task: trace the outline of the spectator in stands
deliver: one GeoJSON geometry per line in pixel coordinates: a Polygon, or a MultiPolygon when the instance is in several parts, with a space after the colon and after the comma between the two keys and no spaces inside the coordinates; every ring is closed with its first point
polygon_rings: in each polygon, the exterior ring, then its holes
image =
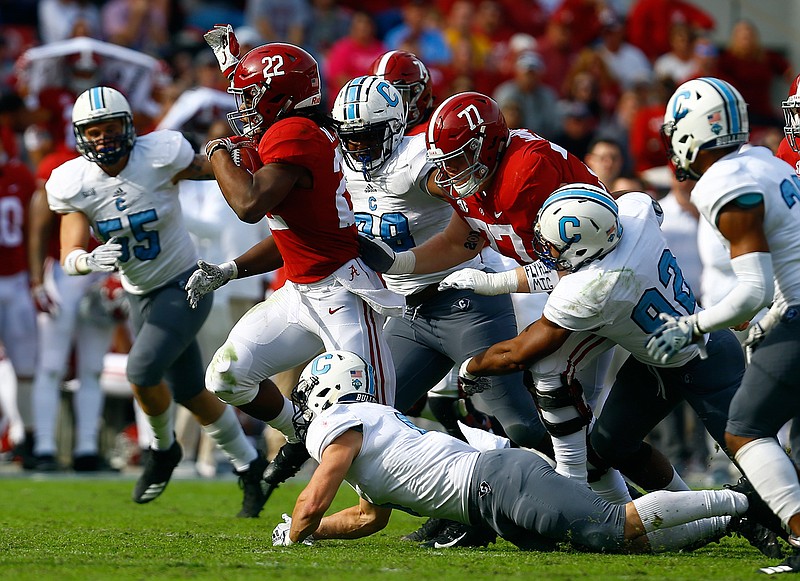
{"type": "Polygon", "coordinates": [[[700,37],[695,40],[693,60],[694,62],[694,68],[689,78],[696,78],[706,76],[719,77],[719,51],[716,45],[709,38],[700,37]]]}
{"type": "Polygon", "coordinates": [[[594,117],[601,119],[611,115],[615,108],[621,92],[620,86],[598,51],[591,48],[585,48],[580,52],[567,73],[561,92],[563,99],[570,101],[577,101],[585,103],[594,117]]]}
{"type": "Polygon", "coordinates": [[[498,86],[492,96],[502,109],[508,101],[512,100],[518,104],[522,112],[522,126],[546,138],[552,138],[558,133],[561,127],[561,118],[557,105],[557,96],[552,89],[541,82],[541,75],[544,65],[539,55],[533,52],[522,53],[517,59],[514,78],[498,86]]]}
{"type": "Polygon", "coordinates": [[[593,140],[598,121],[597,117],[593,116],[587,105],[580,101],[567,101],[563,100],[558,102],[558,110],[560,111],[561,127],[552,140],[577,157],[582,159],[586,156],[589,146],[593,140]]]}
{"type": "Polygon", "coordinates": [[[624,155],[622,147],[619,143],[610,138],[600,137],[596,137],[590,144],[587,152],[584,157],[584,161],[589,168],[592,169],[609,191],[615,179],[621,175],[624,163],[624,155]]]}
{"type": "Polygon", "coordinates": [[[307,0],[247,0],[246,7],[246,23],[257,30],[263,39],[269,42],[286,42],[300,46],[306,42],[306,32],[312,20],[311,8],[307,0]]]}
{"type": "Polygon", "coordinates": [[[627,33],[628,41],[642,50],[651,62],[660,56],[669,52],[670,48],[669,36],[672,24],[678,22],[686,22],[694,31],[701,30],[709,31],[714,29],[715,25],[714,19],[707,12],[684,0],[638,0],[632,5],[628,14],[627,27],[627,33]]]}
{"type": "Polygon", "coordinates": [[[669,78],[677,85],[693,77],[697,66],[695,59],[695,35],[691,27],[686,22],[676,22],[671,26],[669,37],[670,51],[658,57],[654,63],[654,70],[656,78],[669,78]]]}
{"type": "Polygon", "coordinates": [[[41,0],[38,7],[38,30],[42,43],[46,44],[63,40],[76,36],[76,29],[82,31],[84,36],[100,37],[101,27],[100,13],[96,4],[87,0],[41,0]]]}
{"type": "Polygon", "coordinates": [[[572,39],[573,31],[563,12],[553,15],[549,21],[544,35],[536,38],[536,51],[542,58],[544,65],[544,70],[542,78],[542,82],[556,91],[559,96],[563,96],[563,91],[567,76],[577,55],[572,49],[572,39]]]}
{"type": "MultiPolygon", "coordinates": [[[[350,29],[352,13],[340,6],[338,0],[312,0],[311,18],[306,37],[306,48],[321,62],[325,60],[329,51],[335,42],[345,37],[350,29]]],[[[240,34],[237,30],[237,39],[240,34]]]]}
{"type": "Polygon", "coordinates": [[[142,51],[152,55],[160,54],[166,47],[169,41],[168,21],[169,13],[169,0],[112,0],[102,7],[102,19],[103,35],[109,42],[142,51]]]}
{"type": "Polygon", "coordinates": [[[572,50],[577,51],[585,47],[592,46],[600,35],[602,26],[602,19],[608,11],[605,0],[563,0],[554,12],[551,18],[560,20],[572,29],[572,50]]]}
{"type": "Polygon", "coordinates": [[[444,31],[444,36],[452,55],[464,45],[467,45],[467,49],[472,60],[471,64],[474,69],[479,70],[484,68],[490,56],[492,42],[481,30],[473,30],[472,24],[475,13],[474,5],[469,0],[457,0],[453,4],[447,17],[447,25],[444,31]]]}
{"type": "Polygon", "coordinates": [[[771,98],[771,88],[776,80],[792,81],[794,77],[787,59],[778,53],[767,49],[762,44],[758,30],[752,22],[741,20],[733,27],[729,43],[722,51],[719,57],[719,76],[738,88],[747,104],[751,124],[760,127],[783,127],[783,118],[771,98]]]}
{"type": "Polygon", "coordinates": [[[323,67],[326,90],[324,97],[332,103],[341,87],[352,78],[369,73],[372,62],[386,51],[384,45],[377,37],[375,25],[373,19],[366,11],[353,12],[349,35],[335,42],[331,47],[323,67]]]}
{"type": "Polygon", "coordinates": [[[641,105],[642,100],[638,91],[630,90],[622,93],[611,116],[602,119],[597,130],[597,136],[613,140],[621,146],[624,158],[623,172],[629,172],[632,167],[632,156],[629,141],[630,129],[634,118],[641,105]]]}
{"type": "Polygon", "coordinates": [[[402,10],[403,22],[389,31],[385,36],[384,41],[387,48],[406,50],[415,54],[429,66],[438,66],[448,63],[451,58],[451,53],[442,31],[430,25],[429,19],[430,4],[424,0],[407,0],[402,10]]]}
{"type": "Polygon", "coordinates": [[[646,84],[650,82],[653,74],[652,67],[648,59],[640,49],[625,41],[625,30],[623,20],[615,14],[609,11],[605,15],[600,37],[601,42],[597,49],[612,75],[614,76],[623,90],[628,89],[640,84],[646,84]]]}
{"type": "Polygon", "coordinates": [[[654,167],[665,166],[665,151],[660,132],[663,121],[665,105],[674,88],[672,81],[668,79],[661,79],[653,85],[649,103],[639,108],[634,116],[630,130],[630,149],[634,164],[633,168],[636,174],[654,167]]]}

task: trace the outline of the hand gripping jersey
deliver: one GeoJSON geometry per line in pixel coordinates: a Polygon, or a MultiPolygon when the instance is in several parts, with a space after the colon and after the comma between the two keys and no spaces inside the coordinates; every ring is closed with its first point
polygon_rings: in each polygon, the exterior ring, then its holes
{"type": "Polygon", "coordinates": [[[303,117],[290,117],[273,124],[264,134],[259,144],[259,154],[264,164],[279,163],[304,167],[311,173],[313,184],[310,189],[295,186],[292,192],[267,215],[268,223],[283,259],[287,278],[293,282],[301,284],[313,283],[328,276],[349,260],[358,257],[357,233],[350,198],[342,171],[343,159],[338,146],[338,139],[330,131],[303,117]]]}
{"type": "Polygon", "coordinates": [[[481,232],[493,249],[506,256],[514,259],[522,265],[536,261],[533,249],[533,226],[539,209],[546,198],[556,189],[566,183],[586,183],[604,187],[596,175],[577,158],[556,144],[526,130],[512,130],[509,145],[499,165],[489,188],[472,196],[451,203],[457,212],[476,230],[481,232]]]}
{"type": "Polygon", "coordinates": [[[96,236],[103,241],[115,236],[122,245],[122,256],[119,261],[123,288],[133,294],[146,294],[162,286],[195,265],[198,255],[183,222],[177,187],[172,181],[175,175],[189,166],[194,157],[194,152],[188,141],[178,132],[164,130],[138,137],[130,155],[128,164],[117,177],[109,177],[98,165],[80,157],[67,162],[55,169],[45,185],[51,210],[60,213],[81,212],[89,218],[96,236]]]}
{"type": "MultiPolygon", "coordinates": [[[[714,163],[703,175],[692,190],[691,201],[712,225],[716,225],[720,209],[740,196],[750,194],[762,194],[765,214],[763,227],[770,251],[774,277],[778,288],[789,305],[800,304],[800,230],[800,179],[791,166],[773,156],[767,148],[744,144],[737,150],[714,163]]],[[[729,247],[727,241],[723,240],[724,246],[729,247]]]]}
{"type": "Polygon", "coordinates": [[[373,504],[405,511],[415,515],[429,515],[468,523],[468,494],[470,480],[480,453],[469,445],[442,432],[426,431],[417,427],[398,411],[388,406],[364,402],[351,404],[335,404],[313,420],[307,434],[306,445],[312,458],[319,462],[326,447],[350,428],[359,428],[363,435],[363,443],[345,478],[361,497],[373,504]],[[431,507],[436,507],[435,514],[431,514],[431,507]]]}
{"type": "MultiPolygon", "coordinates": [[[[695,297],[674,256],[667,246],[660,229],[651,198],[645,193],[628,193],[617,199],[623,234],[617,247],[603,258],[563,277],[548,298],[543,314],[546,318],[566,329],[590,332],[600,338],[605,338],[623,347],[639,360],[649,365],[664,366],[650,358],[645,347],[651,333],[661,324],[657,314],[664,312],[677,316],[693,314],[697,309],[695,297]]],[[[666,367],[679,367],[698,355],[698,347],[693,345],[678,354],[666,367]]],[[[574,334],[558,352],[562,361],[566,350],[572,356],[575,346],[581,343],[583,334],[574,334]]]]}
{"type": "MultiPolygon", "coordinates": [[[[405,137],[382,167],[371,173],[372,180],[367,181],[361,172],[345,167],[348,189],[352,198],[358,230],[386,243],[396,252],[405,251],[420,245],[445,228],[452,217],[452,209],[449,204],[426,193],[420,185],[432,167],[427,161],[425,137],[421,134],[413,137],[405,137]]],[[[431,284],[440,282],[448,273],[467,267],[480,268],[480,259],[477,257],[445,271],[429,274],[382,275],[388,288],[400,294],[409,295],[431,284]]]]}

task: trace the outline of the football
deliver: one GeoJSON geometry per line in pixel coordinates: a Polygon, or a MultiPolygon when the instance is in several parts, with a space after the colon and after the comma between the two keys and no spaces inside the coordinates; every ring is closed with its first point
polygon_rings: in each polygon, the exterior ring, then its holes
{"type": "Polygon", "coordinates": [[[236,165],[245,169],[252,174],[262,167],[263,164],[258,153],[256,144],[250,140],[246,140],[235,144],[230,153],[231,158],[236,165]]]}

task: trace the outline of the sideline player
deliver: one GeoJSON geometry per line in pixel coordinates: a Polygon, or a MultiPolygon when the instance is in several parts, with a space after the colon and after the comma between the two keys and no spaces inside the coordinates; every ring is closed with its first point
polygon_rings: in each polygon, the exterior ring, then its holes
{"type": "Polygon", "coordinates": [[[195,155],[189,142],[176,131],[158,131],[136,138],[129,104],[123,95],[110,87],[95,87],[78,96],[71,116],[80,157],[55,168],[45,186],[51,210],[62,214],[60,230],[62,264],[65,272],[73,276],[119,269],[123,286],[129,295],[132,320],[136,335],[128,357],[127,375],[135,396],[146,415],[155,435],[141,475],[134,488],[133,501],[147,504],[162,493],[183,453],[174,435],[174,401],[190,410],[233,463],[245,491],[240,517],[257,517],[267,499],[260,482],[267,460],[247,441],[234,411],[204,388],[201,357],[195,336],[210,311],[212,296],[200,302],[198,309],[190,309],[182,290],[198,256],[181,218],[177,182],[182,179],[208,179],[213,177],[204,155],[195,155]],[[91,229],[103,243],[90,252],[86,252],[91,229]]]}
{"type": "Polygon", "coordinates": [[[746,495],[730,490],[716,490],[651,493],[626,504],[610,504],[597,496],[583,484],[558,475],[546,460],[528,450],[504,449],[483,452],[445,433],[421,430],[393,408],[375,403],[372,367],[355,354],[337,351],[318,356],[305,368],[292,396],[298,407],[299,433],[319,466],[297,500],[291,518],[287,514],[273,532],[273,545],[311,544],[320,539],[365,537],[386,527],[393,507],[413,514],[434,515],[473,525],[487,527],[524,550],[555,550],[557,543],[566,541],[589,551],[652,552],[679,550],[695,543],[707,542],[724,534],[734,518],[744,515],[750,506],[746,495]],[[362,498],[358,505],[324,517],[345,478],[362,498]]]}
{"type": "Polygon", "coordinates": [[[243,222],[254,223],[266,216],[272,234],[234,260],[218,265],[201,262],[185,286],[191,303],[230,280],[265,273],[284,265],[288,281],[265,301],[255,306],[235,325],[227,339],[214,356],[205,376],[208,388],[225,401],[281,431],[290,439],[264,473],[269,492],[295,472],[309,456],[303,446],[294,439],[292,403],[280,393],[270,377],[306,362],[324,349],[348,349],[368,359],[378,372],[378,400],[390,404],[394,403],[395,377],[391,355],[381,331],[385,315],[403,313],[403,298],[385,289],[377,274],[359,259],[355,220],[342,169],[343,161],[331,118],[321,111],[320,77],[316,60],[302,48],[286,43],[269,43],[251,50],[239,60],[237,44],[230,25],[218,26],[205,36],[218,58],[222,72],[230,79],[229,91],[236,98],[238,109],[227,116],[237,137],[212,140],[205,149],[224,197],[243,222]],[[231,151],[245,139],[254,141],[263,166],[252,174],[232,161],[231,151]]]}
{"type": "MultiPolygon", "coordinates": [[[[655,331],[649,345],[651,355],[664,361],[677,357],[711,331],[748,322],[761,308],[773,303],[776,322],[753,352],[740,388],[731,403],[726,431],[726,445],[760,496],[780,519],[792,546],[800,547],[800,488],[796,468],[776,439],[781,427],[800,412],[800,393],[795,389],[800,372],[800,236],[800,180],[791,166],[774,157],[768,149],[750,145],[747,106],[738,90],[727,82],[712,77],[702,77],[679,85],[667,104],[662,131],[677,179],[697,179],[690,199],[721,237],[730,251],[731,265],[737,277],[737,284],[722,300],[702,312],[687,316],[666,317],[663,325],[655,331]]],[[[794,555],[776,567],[761,569],[766,573],[800,572],[800,556],[794,555]]]]}

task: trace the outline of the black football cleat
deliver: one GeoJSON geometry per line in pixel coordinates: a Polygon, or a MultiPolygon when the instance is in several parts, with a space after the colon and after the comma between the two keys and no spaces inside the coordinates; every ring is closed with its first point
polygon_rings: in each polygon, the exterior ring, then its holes
{"type": "Polygon", "coordinates": [[[746,539],[751,545],[769,558],[776,559],[783,557],[783,549],[776,534],[762,525],[752,520],[747,516],[741,517],[732,517],[728,527],[728,532],[732,534],[736,534],[746,539]]]}
{"type": "Polygon", "coordinates": [[[258,451],[258,456],[250,464],[248,469],[236,472],[239,478],[239,486],[243,491],[243,495],[242,508],[236,517],[243,518],[257,518],[262,510],[267,499],[266,484],[264,481],[264,472],[267,467],[268,462],[262,453],[258,451]]]}
{"type": "Polygon", "coordinates": [[[794,555],[787,558],[779,564],[775,566],[770,566],[758,569],[760,572],[769,575],[788,573],[800,573],[800,554],[798,555],[794,555]]]}
{"type": "Polygon", "coordinates": [[[439,518],[431,517],[426,520],[418,529],[401,537],[401,540],[416,542],[420,543],[434,539],[442,530],[447,523],[453,521],[447,521],[439,518]]]}
{"type": "Polygon", "coordinates": [[[732,485],[728,484],[724,485],[724,489],[729,489],[743,494],[748,498],[749,507],[744,516],[745,516],[753,522],[758,523],[770,530],[776,535],[784,539],[788,539],[788,534],[782,525],[780,520],[758,494],[748,479],[744,475],[737,483],[732,485]]]}
{"type": "Polygon", "coordinates": [[[162,494],[168,483],[175,468],[182,459],[182,449],[178,442],[174,441],[170,448],[164,451],[149,449],[145,455],[144,471],[137,482],[133,494],[133,500],[137,503],[142,504],[150,502],[162,494]]]}
{"type": "Polygon", "coordinates": [[[279,451],[273,461],[269,463],[264,472],[263,479],[266,485],[265,490],[265,501],[278,486],[290,478],[296,475],[302,466],[311,456],[302,441],[296,442],[287,442],[279,451]]]}
{"type": "Polygon", "coordinates": [[[496,541],[497,535],[492,531],[480,529],[464,524],[452,521],[445,521],[445,525],[439,534],[431,540],[422,543],[421,546],[427,548],[443,549],[457,547],[485,547],[489,544],[496,541]]]}

